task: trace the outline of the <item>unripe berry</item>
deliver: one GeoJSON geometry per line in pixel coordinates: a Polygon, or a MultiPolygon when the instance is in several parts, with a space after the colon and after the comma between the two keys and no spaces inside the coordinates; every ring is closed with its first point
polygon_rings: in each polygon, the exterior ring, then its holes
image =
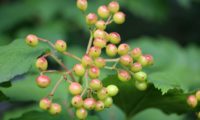
{"type": "Polygon", "coordinates": [[[52,103],[50,108],[49,111],[52,115],[54,115],[59,114],[62,110],[61,106],[60,105],[56,103],[52,103]]]}
{"type": "Polygon", "coordinates": [[[100,20],[98,21],[97,21],[95,25],[97,29],[104,30],[106,29],[106,25],[105,21],[101,20],[100,20]]]}
{"type": "Polygon", "coordinates": [[[83,106],[83,100],[81,96],[79,95],[77,95],[73,97],[71,101],[71,103],[74,107],[79,108],[83,106]]]}
{"type": "Polygon", "coordinates": [[[55,44],[55,49],[60,52],[65,52],[67,48],[67,45],[65,41],[61,40],[57,40],[55,44]]]}
{"type": "Polygon", "coordinates": [[[89,49],[89,53],[88,53],[90,57],[96,58],[100,56],[101,54],[101,48],[97,47],[98,46],[94,46],[89,49]]]}
{"type": "Polygon", "coordinates": [[[76,117],[81,120],[87,119],[86,118],[88,114],[87,110],[83,108],[80,108],[76,110],[76,117]]]}
{"type": "Polygon", "coordinates": [[[100,17],[103,18],[108,18],[110,16],[110,12],[107,6],[103,5],[99,7],[97,12],[100,17]]]}
{"type": "Polygon", "coordinates": [[[89,110],[93,110],[94,109],[96,104],[96,100],[93,98],[86,98],[84,101],[84,108],[85,108],[89,110]]]}
{"type": "Polygon", "coordinates": [[[39,58],[38,58],[36,62],[36,66],[38,69],[43,71],[47,69],[48,65],[48,63],[46,59],[47,58],[41,57],[39,58]]]}
{"type": "Polygon", "coordinates": [[[148,65],[148,61],[145,56],[144,57],[143,55],[139,57],[138,62],[144,67],[148,65]]]}
{"type": "Polygon", "coordinates": [[[98,68],[103,68],[106,64],[106,63],[105,59],[101,58],[100,56],[98,59],[97,57],[94,61],[95,66],[100,67],[98,68]]]}
{"type": "Polygon", "coordinates": [[[105,39],[99,38],[95,38],[93,42],[93,45],[99,47],[100,48],[104,48],[106,45],[107,41],[105,39]]]}
{"type": "Polygon", "coordinates": [[[128,44],[120,44],[118,47],[118,53],[119,55],[123,55],[128,54],[128,53],[130,49],[130,48],[128,44]]]}
{"type": "Polygon", "coordinates": [[[77,8],[78,8],[83,11],[85,11],[86,10],[88,5],[87,0],[77,0],[77,8]]]}
{"type": "Polygon", "coordinates": [[[44,110],[46,110],[50,108],[51,104],[51,100],[47,99],[49,98],[44,98],[42,99],[41,99],[39,103],[39,107],[44,110]]]}
{"type": "Polygon", "coordinates": [[[97,92],[97,97],[101,100],[103,100],[108,97],[108,92],[106,88],[104,87],[98,91],[97,92]]]}
{"type": "Polygon", "coordinates": [[[195,113],[197,114],[197,118],[200,119],[200,112],[195,113]]]}
{"type": "Polygon", "coordinates": [[[121,64],[125,66],[128,66],[132,64],[133,62],[133,58],[132,60],[131,56],[127,55],[122,55],[124,56],[121,56],[119,61],[120,63],[121,64]]]}
{"type": "Polygon", "coordinates": [[[136,80],[140,82],[145,82],[147,78],[147,74],[145,72],[141,71],[134,74],[135,81],[136,80]]]}
{"type": "Polygon", "coordinates": [[[108,97],[104,99],[103,102],[105,107],[108,108],[112,106],[113,102],[113,101],[112,97],[108,97]]]}
{"type": "Polygon", "coordinates": [[[96,14],[94,13],[89,13],[86,17],[86,23],[89,25],[93,25],[97,22],[98,18],[96,14]]]}
{"type": "Polygon", "coordinates": [[[74,71],[77,76],[83,76],[85,73],[85,69],[83,65],[81,64],[76,64],[73,68],[74,71]]]}
{"type": "Polygon", "coordinates": [[[109,41],[114,44],[116,44],[120,43],[121,39],[120,35],[116,32],[113,32],[109,34],[109,41]]]}
{"type": "Polygon", "coordinates": [[[108,8],[109,9],[111,13],[115,13],[119,11],[120,7],[118,2],[117,1],[113,1],[109,3],[108,8]]]}
{"type": "Polygon", "coordinates": [[[72,82],[69,87],[69,92],[73,95],[77,95],[81,94],[82,90],[82,86],[77,82],[72,82]]]}
{"type": "Polygon", "coordinates": [[[101,101],[97,101],[96,103],[95,110],[98,111],[102,111],[104,108],[104,103],[101,101]]]}
{"type": "Polygon", "coordinates": [[[197,106],[198,102],[197,98],[193,95],[189,95],[191,96],[188,96],[187,101],[187,103],[190,107],[195,108],[197,106]]]}
{"type": "Polygon", "coordinates": [[[119,90],[117,86],[115,85],[111,85],[107,86],[108,95],[112,97],[113,96],[117,95],[117,94],[119,90]]]}
{"type": "Polygon", "coordinates": [[[95,31],[94,32],[94,38],[99,38],[106,39],[106,32],[102,30],[98,29],[95,31]]]}
{"type": "Polygon", "coordinates": [[[97,79],[92,79],[89,84],[90,88],[93,90],[100,90],[103,86],[101,81],[97,79]]]}
{"type": "Polygon", "coordinates": [[[100,71],[98,67],[94,66],[93,66],[91,67],[90,68],[88,74],[90,78],[95,79],[93,78],[98,78],[100,74],[100,71]]]}
{"type": "Polygon", "coordinates": [[[138,90],[143,91],[145,91],[147,88],[147,83],[145,82],[141,82],[135,81],[135,86],[138,90]]]}
{"type": "Polygon", "coordinates": [[[198,90],[195,95],[196,95],[197,100],[200,101],[200,90],[198,90]]]}
{"type": "Polygon", "coordinates": [[[106,47],[106,54],[111,57],[113,57],[117,55],[117,47],[113,44],[108,44],[106,47]]]}
{"type": "Polygon", "coordinates": [[[39,87],[44,88],[48,87],[51,82],[49,77],[44,75],[39,75],[41,76],[37,77],[36,82],[39,87]]]}
{"type": "Polygon", "coordinates": [[[116,24],[123,24],[125,21],[125,14],[122,12],[118,12],[114,14],[113,19],[116,24]]]}
{"type": "Polygon", "coordinates": [[[120,81],[125,82],[130,80],[131,79],[131,75],[129,74],[130,73],[124,70],[120,70],[118,73],[118,77],[120,81]]]}
{"type": "Polygon", "coordinates": [[[26,37],[26,39],[25,40],[27,45],[32,46],[30,47],[34,47],[37,46],[38,42],[38,37],[36,35],[30,34],[26,37]]]}
{"type": "Polygon", "coordinates": [[[148,66],[149,65],[153,65],[154,64],[154,60],[152,56],[153,55],[151,55],[147,54],[149,55],[144,55],[145,59],[146,58],[148,66]]]}
{"type": "Polygon", "coordinates": [[[93,61],[91,57],[87,54],[85,54],[82,58],[81,62],[84,67],[85,67],[89,66],[93,64],[93,61]]]}
{"type": "Polygon", "coordinates": [[[131,64],[130,69],[131,71],[135,73],[136,72],[138,72],[142,70],[142,65],[138,62],[131,64]]]}
{"type": "Polygon", "coordinates": [[[134,59],[138,59],[142,54],[142,52],[140,48],[134,48],[130,53],[131,57],[134,59]]]}

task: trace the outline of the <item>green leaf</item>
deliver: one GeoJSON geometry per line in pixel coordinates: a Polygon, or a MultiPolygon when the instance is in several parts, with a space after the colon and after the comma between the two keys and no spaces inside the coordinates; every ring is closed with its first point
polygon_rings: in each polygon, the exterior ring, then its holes
{"type": "Polygon", "coordinates": [[[0,102],[4,101],[9,99],[1,90],[0,93],[0,102]]]}

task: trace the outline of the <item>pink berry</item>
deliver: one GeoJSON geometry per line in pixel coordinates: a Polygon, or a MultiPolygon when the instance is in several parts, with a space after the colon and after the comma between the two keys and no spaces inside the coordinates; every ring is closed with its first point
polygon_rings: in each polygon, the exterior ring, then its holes
{"type": "Polygon", "coordinates": [[[94,13],[89,13],[86,17],[86,23],[89,25],[93,25],[97,22],[98,18],[96,14],[94,13]]]}
{"type": "Polygon", "coordinates": [[[118,77],[120,81],[125,82],[130,80],[131,79],[131,75],[129,74],[130,73],[124,70],[120,70],[119,72],[118,70],[118,77]]]}
{"type": "Polygon", "coordinates": [[[90,48],[89,53],[88,53],[90,57],[95,58],[99,57],[101,54],[101,48],[97,47],[98,46],[94,46],[90,48]]]}
{"type": "Polygon", "coordinates": [[[197,106],[198,102],[197,98],[193,95],[189,95],[191,96],[188,96],[187,101],[187,103],[190,107],[195,108],[197,106]]]}
{"type": "Polygon", "coordinates": [[[89,84],[90,88],[93,90],[100,90],[103,86],[101,81],[97,79],[92,79],[89,84]]]}
{"type": "Polygon", "coordinates": [[[106,45],[107,41],[105,39],[99,38],[95,38],[93,42],[93,45],[99,47],[100,48],[104,48],[106,45]]]}
{"type": "Polygon", "coordinates": [[[85,11],[86,10],[88,5],[87,0],[77,0],[77,8],[78,8],[83,11],[85,11]]]}
{"type": "Polygon", "coordinates": [[[87,54],[85,54],[82,58],[81,62],[84,67],[91,66],[93,63],[93,61],[91,57],[87,54]]]}
{"type": "Polygon", "coordinates": [[[51,104],[51,100],[47,99],[49,98],[44,98],[42,99],[41,99],[39,103],[39,107],[44,110],[46,110],[50,108],[51,104]]]}
{"type": "Polygon", "coordinates": [[[151,55],[147,54],[149,55],[144,55],[145,59],[146,58],[148,66],[149,65],[153,65],[154,64],[154,60],[152,56],[153,55],[151,55]]]}
{"type": "Polygon", "coordinates": [[[110,11],[110,12],[115,13],[119,11],[120,7],[118,2],[117,1],[113,1],[109,3],[108,7],[110,11]]]}
{"type": "Polygon", "coordinates": [[[82,86],[77,82],[72,82],[69,87],[69,92],[73,95],[77,95],[81,94],[82,90],[82,86]]]}
{"type": "Polygon", "coordinates": [[[98,29],[95,31],[94,32],[94,38],[99,38],[106,39],[107,35],[106,37],[106,32],[102,30],[98,29]]]}
{"type": "Polygon", "coordinates": [[[37,46],[38,42],[38,37],[36,35],[30,34],[26,37],[26,41],[25,39],[27,45],[32,46],[30,47],[34,47],[37,46]]]}
{"type": "Polygon", "coordinates": [[[130,49],[129,45],[127,44],[120,44],[118,48],[118,53],[119,55],[123,55],[128,54],[128,53],[130,49]]]}
{"type": "Polygon", "coordinates": [[[106,25],[105,21],[102,20],[98,20],[100,21],[97,21],[95,25],[97,28],[97,29],[104,30],[106,29],[106,25]]]}
{"type": "Polygon", "coordinates": [[[104,103],[102,101],[98,101],[96,102],[95,111],[102,111],[104,108],[104,103]]]}
{"type": "Polygon", "coordinates": [[[46,70],[48,66],[48,63],[46,59],[47,58],[41,57],[39,58],[38,58],[36,62],[36,66],[39,70],[43,71],[46,70]]]}
{"type": "Polygon", "coordinates": [[[108,18],[110,16],[110,12],[107,6],[103,5],[99,7],[97,13],[98,11],[98,15],[102,18],[108,18]]]}
{"type": "Polygon", "coordinates": [[[140,48],[134,48],[130,53],[131,57],[134,59],[138,59],[142,54],[142,52],[140,48]]]}
{"type": "Polygon", "coordinates": [[[148,61],[146,57],[142,55],[142,57],[141,55],[137,61],[144,67],[148,65],[148,61]]]}
{"type": "Polygon", "coordinates": [[[125,66],[128,66],[132,64],[133,62],[133,60],[131,56],[127,55],[122,55],[124,56],[121,56],[119,61],[120,63],[121,64],[125,66]]]}
{"type": "Polygon", "coordinates": [[[93,110],[95,108],[96,102],[94,98],[86,98],[84,101],[84,108],[88,109],[89,110],[93,110]]]}
{"type": "Polygon", "coordinates": [[[111,57],[113,57],[117,55],[117,47],[113,44],[108,44],[106,47],[106,54],[111,57]]]}
{"type": "Polygon", "coordinates": [[[116,32],[113,32],[109,34],[109,40],[112,44],[116,44],[120,43],[121,39],[120,35],[116,32]]]}
{"type": "Polygon", "coordinates": [[[131,71],[135,73],[141,71],[142,69],[142,65],[138,62],[131,64],[130,69],[131,71]]]}
{"type": "Polygon", "coordinates": [[[71,103],[74,107],[79,108],[83,106],[83,100],[81,96],[79,95],[77,95],[73,97],[71,101],[71,103]]]}
{"type": "Polygon", "coordinates": [[[56,103],[52,103],[50,108],[49,112],[53,115],[59,114],[62,110],[61,106],[60,105],[56,103]]]}
{"type": "Polygon", "coordinates": [[[101,58],[100,56],[98,59],[97,57],[94,61],[95,66],[100,67],[98,68],[103,68],[106,64],[106,63],[105,59],[101,58]]]}
{"type": "Polygon", "coordinates": [[[125,21],[125,14],[122,12],[118,12],[114,14],[113,19],[116,24],[123,24],[125,21]]]}
{"type": "Polygon", "coordinates": [[[39,87],[44,88],[48,87],[51,82],[49,77],[44,75],[39,75],[41,76],[37,77],[36,82],[39,87]]]}
{"type": "Polygon", "coordinates": [[[67,48],[67,45],[65,41],[61,40],[57,40],[55,43],[55,49],[60,52],[65,52],[67,48]]]}
{"type": "Polygon", "coordinates": [[[90,67],[90,68],[88,73],[90,78],[95,79],[93,78],[98,78],[100,74],[100,71],[98,67],[94,66],[90,67]]]}
{"type": "Polygon", "coordinates": [[[83,65],[81,64],[76,64],[73,68],[74,71],[76,75],[81,77],[82,76],[85,74],[85,69],[83,65]]]}

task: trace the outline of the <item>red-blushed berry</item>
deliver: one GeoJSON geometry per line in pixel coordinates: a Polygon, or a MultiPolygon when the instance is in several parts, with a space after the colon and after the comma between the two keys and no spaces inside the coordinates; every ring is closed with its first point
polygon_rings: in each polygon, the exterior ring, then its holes
{"type": "Polygon", "coordinates": [[[125,55],[121,56],[119,61],[121,65],[128,66],[130,66],[133,62],[133,60],[131,56],[127,54],[128,55],[125,55]]]}
{"type": "Polygon", "coordinates": [[[93,78],[98,78],[100,74],[100,72],[99,68],[95,66],[91,66],[88,71],[88,74],[90,78],[95,79],[93,78]]]}
{"type": "Polygon", "coordinates": [[[30,34],[28,36],[27,35],[25,40],[27,45],[28,45],[32,47],[33,47],[37,46],[38,42],[38,37],[36,35],[30,34]]]}
{"type": "Polygon", "coordinates": [[[79,95],[77,95],[73,97],[71,101],[71,103],[74,107],[79,108],[83,106],[83,100],[81,96],[79,95]]]}
{"type": "Polygon", "coordinates": [[[142,52],[140,48],[134,48],[130,53],[131,57],[134,59],[138,59],[142,54],[142,52]]]}
{"type": "Polygon", "coordinates": [[[120,43],[121,39],[120,35],[116,32],[111,32],[109,35],[109,40],[112,44],[116,44],[120,43]]]}
{"type": "Polygon", "coordinates": [[[108,95],[112,97],[113,96],[117,95],[117,94],[119,91],[118,87],[115,85],[111,85],[107,86],[108,95]]]}
{"type": "Polygon", "coordinates": [[[81,77],[82,76],[84,75],[86,70],[85,69],[83,65],[81,64],[76,64],[73,68],[74,71],[76,75],[81,77]]]}
{"type": "Polygon", "coordinates": [[[198,102],[198,101],[195,95],[190,95],[189,97],[188,95],[187,102],[187,103],[190,107],[195,108],[197,106],[198,102]]]}
{"type": "Polygon", "coordinates": [[[69,87],[69,92],[73,95],[77,95],[81,94],[81,93],[83,89],[81,85],[77,82],[72,82],[69,87]]]}
{"type": "Polygon", "coordinates": [[[137,61],[143,66],[143,67],[148,66],[148,62],[147,58],[143,55],[142,56],[141,55],[137,61]]]}
{"type": "Polygon", "coordinates": [[[115,13],[119,11],[120,7],[119,3],[117,1],[113,1],[109,3],[108,8],[109,9],[111,13],[115,13]]]}
{"type": "Polygon", "coordinates": [[[130,49],[129,45],[124,43],[125,44],[120,44],[118,47],[118,54],[120,55],[124,55],[128,54],[128,53],[130,49]]]}
{"type": "Polygon", "coordinates": [[[44,75],[39,75],[41,76],[37,77],[36,81],[37,85],[41,88],[44,88],[48,87],[51,82],[50,78],[49,77],[44,75]]]}
{"type": "Polygon", "coordinates": [[[96,24],[96,23],[98,19],[97,15],[94,13],[89,13],[86,17],[86,22],[88,25],[92,25],[96,24]]]}
{"type": "Polygon", "coordinates": [[[103,86],[101,81],[97,79],[92,79],[89,84],[90,88],[93,90],[100,90],[103,86]]]}
{"type": "Polygon", "coordinates": [[[77,0],[77,8],[78,8],[83,11],[85,11],[87,9],[88,5],[88,4],[87,0],[77,0]]]}
{"type": "Polygon", "coordinates": [[[117,55],[117,47],[113,44],[108,44],[106,47],[106,54],[111,57],[113,57],[117,55]]]}
{"type": "Polygon", "coordinates": [[[102,88],[101,89],[97,91],[97,95],[98,99],[103,100],[108,97],[108,92],[106,88],[104,87],[102,88]]]}
{"type": "Polygon", "coordinates": [[[36,66],[39,70],[43,71],[47,70],[48,64],[48,63],[45,57],[42,57],[38,58],[36,62],[36,66]]]}
{"type": "Polygon", "coordinates": [[[57,40],[55,43],[55,49],[60,52],[65,52],[67,48],[67,45],[65,41],[61,40],[57,40]]]}
{"type": "Polygon", "coordinates": [[[101,48],[97,47],[98,46],[94,46],[89,49],[89,53],[88,53],[90,57],[95,58],[99,57],[101,54],[101,48]]]}
{"type": "Polygon", "coordinates": [[[104,18],[104,19],[109,17],[110,16],[110,12],[107,6],[103,5],[99,7],[97,11],[98,15],[102,18],[104,18]]]}
{"type": "Polygon", "coordinates": [[[152,55],[146,54],[148,55],[144,55],[144,57],[145,57],[147,61],[147,65],[153,65],[154,64],[154,60],[152,55]]]}
{"type": "Polygon", "coordinates": [[[108,108],[112,106],[113,102],[113,101],[112,97],[108,97],[103,100],[104,106],[104,107],[108,108]]]}
{"type": "Polygon", "coordinates": [[[93,35],[95,39],[96,38],[99,38],[106,39],[106,32],[102,30],[98,29],[96,30],[95,30],[93,35]]]}
{"type": "Polygon", "coordinates": [[[77,109],[76,112],[76,117],[81,120],[85,120],[87,118],[88,114],[88,113],[86,109],[82,107],[82,108],[77,109]]]}
{"type": "Polygon", "coordinates": [[[125,82],[130,80],[131,79],[131,75],[129,74],[130,73],[124,70],[119,70],[118,73],[118,77],[120,81],[125,82]]]}
{"type": "Polygon", "coordinates": [[[89,110],[93,110],[95,108],[96,104],[96,100],[93,98],[86,98],[84,101],[84,105],[83,103],[84,107],[85,108],[89,110]]]}
{"type": "Polygon", "coordinates": [[[98,57],[100,58],[96,58],[94,61],[95,66],[97,66],[99,68],[103,68],[106,64],[106,62],[104,58],[98,57]]]}
{"type": "Polygon", "coordinates": [[[95,25],[97,29],[104,30],[106,29],[106,22],[102,20],[98,20],[100,21],[97,21],[95,25]]]}
{"type": "Polygon", "coordinates": [[[195,95],[196,95],[197,100],[200,101],[200,90],[198,90],[195,95]]]}
{"type": "Polygon", "coordinates": [[[114,14],[113,19],[116,24],[123,24],[125,21],[125,14],[122,12],[118,12],[114,14]]]}
{"type": "Polygon", "coordinates": [[[91,57],[87,54],[85,54],[82,58],[81,62],[84,67],[85,67],[89,66],[93,64],[93,61],[91,57]]]}
{"type": "Polygon", "coordinates": [[[102,101],[98,101],[96,102],[95,111],[102,111],[104,108],[104,103],[102,101]]]}
{"type": "Polygon", "coordinates": [[[39,103],[39,107],[43,110],[48,110],[50,108],[51,104],[51,100],[47,99],[49,98],[44,98],[42,99],[41,99],[39,103]]]}
{"type": "Polygon", "coordinates": [[[107,41],[105,39],[99,38],[95,38],[93,42],[93,45],[99,47],[100,48],[104,48],[106,45],[107,41]]]}
{"type": "Polygon", "coordinates": [[[143,91],[145,91],[147,88],[148,84],[145,82],[141,82],[135,81],[135,86],[138,90],[143,91]]]}
{"type": "Polygon", "coordinates": [[[132,64],[131,63],[130,70],[135,73],[141,71],[142,69],[142,65],[138,62],[136,62],[132,64]]]}
{"type": "Polygon", "coordinates": [[[145,82],[147,79],[147,74],[145,72],[141,71],[140,72],[136,72],[134,75],[134,79],[140,82],[145,82]]]}
{"type": "Polygon", "coordinates": [[[56,103],[52,103],[49,110],[50,114],[55,115],[59,114],[62,110],[61,105],[60,105],[56,103]]]}

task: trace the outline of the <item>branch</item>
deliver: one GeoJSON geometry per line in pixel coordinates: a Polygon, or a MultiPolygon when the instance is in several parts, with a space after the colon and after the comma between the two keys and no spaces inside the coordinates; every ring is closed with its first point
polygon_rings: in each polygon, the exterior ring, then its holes
{"type": "Polygon", "coordinates": [[[92,30],[90,30],[90,37],[89,42],[87,48],[86,54],[88,54],[90,47],[92,46],[93,36],[92,30]]]}
{"type": "Polygon", "coordinates": [[[80,63],[81,61],[82,60],[78,57],[68,52],[63,52],[63,54],[73,58],[79,61],[80,63]]]}

